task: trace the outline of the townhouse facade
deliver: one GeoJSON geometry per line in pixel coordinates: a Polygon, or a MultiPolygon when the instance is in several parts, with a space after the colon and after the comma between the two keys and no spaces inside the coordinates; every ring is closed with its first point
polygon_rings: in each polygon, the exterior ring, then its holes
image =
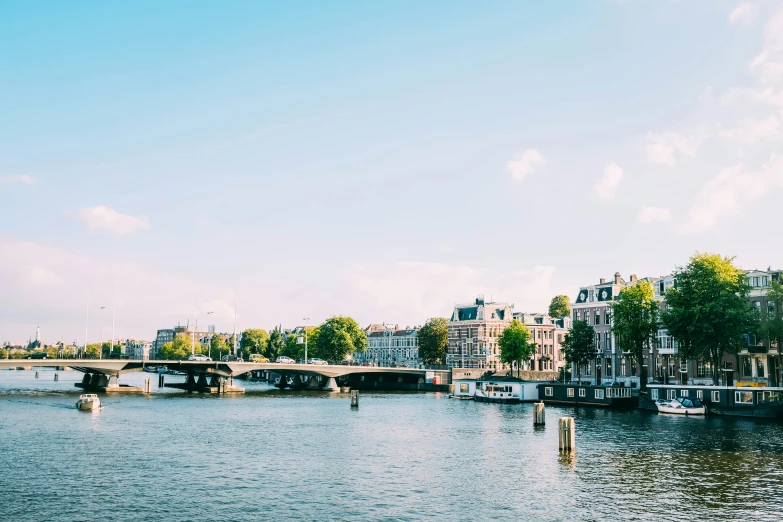
{"type": "Polygon", "coordinates": [[[408,327],[400,329],[397,325],[385,327],[381,329],[371,326],[366,329],[367,340],[368,340],[366,352],[354,356],[354,360],[383,367],[417,367],[422,363],[419,354],[418,327],[408,327]]]}
{"type": "Polygon", "coordinates": [[[530,330],[531,338],[536,344],[536,351],[531,359],[526,363],[522,369],[527,370],[557,372],[566,365],[561,346],[565,333],[570,329],[572,323],[570,317],[554,318],[545,314],[521,312],[515,312],[512,317],[518,320],[530,330]]]}
{"type": "Polygon", "coordinates": [[[464,368],[476,368],[496,372],[505,368],[500,360],[500,349],[497,343],[498,338],[513,319],[513,304],[498,302],[487,302],[481,294],[473,302],[455,305],[448,324],[448,342],[446,363],[449,367],[464,368]]]}

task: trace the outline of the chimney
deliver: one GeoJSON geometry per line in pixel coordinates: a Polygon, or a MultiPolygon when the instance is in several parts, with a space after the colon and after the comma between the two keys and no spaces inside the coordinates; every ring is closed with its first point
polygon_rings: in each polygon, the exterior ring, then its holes
{"type": "Polygon", "coordinates": [[[616,284],[620,284],[621,280],[621,274],[618,272],[616,272],[614,276],[614,283],[616,284]]]}
{"type": "Polygon", "coordinates": [[[637,276],[634,274],[633,273],[630,277],[630,282],[633,283],[637,282],[637,276]]]}
{"type": "Polygon", "coordinates": [[[604,278],[600,278],[600,284],[604,284],[606,283],[606,279],[604,278]]]}

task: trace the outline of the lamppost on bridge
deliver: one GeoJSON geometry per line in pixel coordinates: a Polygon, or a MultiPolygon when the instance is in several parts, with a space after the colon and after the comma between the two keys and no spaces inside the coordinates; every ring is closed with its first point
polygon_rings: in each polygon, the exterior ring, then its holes
{"type": "Polygon", "coordinates": [[[101,322],[99,348],[99,359],[102,359],[102,355],[103,333],[103,328],[104,318],[103,311],[106,307],[105,306],[101,306],[100,308],[101,312],[100,319],[101,317],[101,322]]]}
{"type": "MultiPolygon", "coordinates": [[[[212,339],[210,335],[209,340],[208,356],[211,360],[211,345],[212,343],[211,341],[212,339]]],[[[213,311],[208,311],[206,315],[209,316],[207,315],[213,314],[213,311]]],[[[216,335],[216,332],[212,332],[212,336],[216,335]]]]}
{"type": "Polygon", "coordinates": [[[308,343],[307,326],[309,319],[309,317],[308,317],[303,318],[303,319],[305,323],[304,332],[303,331],[304,337],[305,350],[304,353],[304,363],[307,364],[308,362],[308,343]]]}

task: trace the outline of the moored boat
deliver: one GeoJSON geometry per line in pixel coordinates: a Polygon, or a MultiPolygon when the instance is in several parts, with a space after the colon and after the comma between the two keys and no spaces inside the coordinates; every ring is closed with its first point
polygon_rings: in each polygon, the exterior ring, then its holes
{"type": "Polygon", "coordinates": [[[81,394],[79,399],[76,403],[76,408],[80,410],[97,410],[101,408],[101,404],[100,400],[96,394],[81,394]]]}
{"type": "Polygon", "coordinates": [[[658,400],[672,401],[680,397],[697,398],[707,409],[707,414],[747,417],[783,418],[783,388],[762,386],[724,386],[702,385],[648,384],[647,396],[640,398],[640,408],[658,411],[658,400]]]}
{"type": "Polygon", "coordinates": [[[673,400],[668,400],[660,399],[655,403],[659,412],[663,413],[687,415],[706,415],[706,408],[698,398],[680,397],[673,400]]]}
{"type": "Polygon", "coordinates": [[[560,404],[576,406],[589,406],[604,407],[613,409],[628,410],[638,408],[639,398],[635,389],[628,387],[613,385],[598,385],[575,383],[559,383],[551,382],[538,385],[539,399],[546,404],[560,404]]]}

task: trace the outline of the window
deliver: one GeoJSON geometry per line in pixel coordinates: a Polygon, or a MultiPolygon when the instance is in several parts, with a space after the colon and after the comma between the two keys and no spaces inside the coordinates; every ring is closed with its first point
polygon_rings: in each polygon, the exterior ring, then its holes
{"type": "Polygon", "coordinates": [[[660,390],[656,389],[651,389],[650,392],[650,396],[651,400],[657,400],[659,396],[658,391],[660,390]]]}
{"type": "Polygon", "coordinates": [[[469,389],[469,387],[467,383],[460,383],[460,393],[468,393],[469,389]]]}
{"type": "Polygon", "coordinates": [[[610,323],[610,314],[607,310],[604,315],[604,320],[606,325],[609,325],[610,323]]]}
{"type": "Polygon", "coordinates": [[[604,399],[604,390],[602,389],[595,389],[595,399],[604,399]]]}
{"type": "Polygon", "coordinates": [[[761,279],[761,286],[765,286],[764,287],[768,286],[769,282],[769,277],[767,276],[762,276],[761,279]]]}
{"type": "Polygon", "coordinates": [[[696,394],[698,399],[701,400],[703,400],[703,390],[697,390],[696,394]]]}
{"type": "Polygon", "coordinates": [[[753,404],[753,392],[739,391],[735,391],[735,403],[742,404],[753,404]]]}
{"type": "Polygon", "coordinates": [[[760,377],[766,377],[765,366],[763,360],[760,358],[756,358],[757,376],[760,377]]]}
{"type": "Polygon", "coordinates": [[[667,399],[670,400],[674,400],[676,397],[676,390],[672,389],[668,390],[667,391],[667,399]]]}
{"type": "Polygon", "coordinates": [[[702,378],[706,377],[707,375],[708,364],[703,361],[699,361],[697,364],[697,377],[702,378]]]}
{"type": "Polygon", "coordinates": [[[712,397],[711,401],[717,403],[721,402],[720,401],[720,392],[718,391],[712,391],[712,397]]]}
{"type": "Polygon", "coordinates": [[[552,396],[553,394],[553,388],[551,387],[545,387],[545,396],[552,396]]]}
{"type": "Polygon", "coordinates": [[[579,391],[579,397],[586,397],[586,390],[584,388],[580,388],[579,391]]]}
{"type": "Polygon", "coordinates": [[[600,323],[600,311],[595,311],[595,325],[599,325],[600,323]]]}
{"type": "Polygon", "coordinates": [[[742,357],[742,366],[743,370],[742,375],[745,377],[752,377],[752,371],[751,366],[750,357],[742,357]]]}
{"type": "Polygon", "coordinates": [[[568,388],[567,391],[567,396],[570,397],[574,397],[574,388],[568,388]]]}
{"type": "Polygon", "coordinates": [[[683,397],[688,397],[689,395],[689,390],[681,390],[681,392],[680,396],[683,397]]]}

